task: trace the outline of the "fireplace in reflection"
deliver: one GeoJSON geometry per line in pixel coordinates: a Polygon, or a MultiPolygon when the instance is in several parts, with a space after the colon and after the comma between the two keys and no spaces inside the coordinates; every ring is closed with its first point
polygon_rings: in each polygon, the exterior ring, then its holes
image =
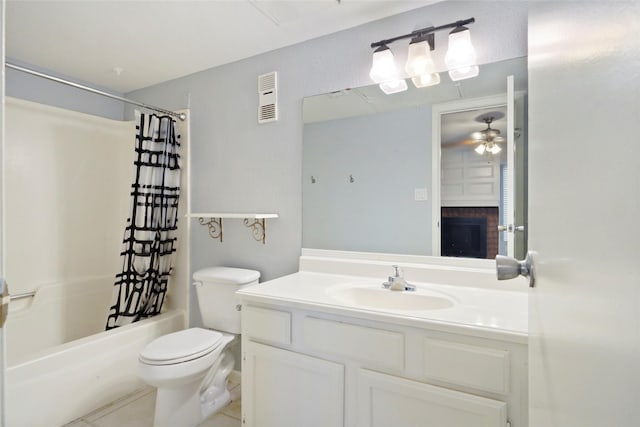
{"type": "Polygon", "coordinates": [[[497,228],[500,210],[496,207],[443,207],[441,219],[441,255],[446,256],[476,258],[494,258],[498,252],[498,233],[497,228]]]}

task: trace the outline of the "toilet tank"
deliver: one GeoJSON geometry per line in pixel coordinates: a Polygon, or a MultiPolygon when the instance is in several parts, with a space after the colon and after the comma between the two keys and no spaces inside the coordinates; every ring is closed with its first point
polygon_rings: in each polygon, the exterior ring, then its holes
{"type": "Polygon", "coordinates": [[[240,300],[235,296],[235,292],[245,286],[257,284],[260,276],[259,272],[254,270],[225,267],[211,267],[196,271],[193,275],[194,285],[196,289],[198,305],[202,316],[204,326],[208,328],[235,334],[239,334],[241,330],[240,325],[240,312],[237,307],[240,300]]]}

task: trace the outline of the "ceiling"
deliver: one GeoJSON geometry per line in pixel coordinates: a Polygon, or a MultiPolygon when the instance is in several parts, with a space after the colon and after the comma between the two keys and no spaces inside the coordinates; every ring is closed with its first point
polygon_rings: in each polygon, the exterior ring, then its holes
{"type": "MultiPolygon", "coordinates": [[[[417,107],[421,108],[428,107],[429,115],[433,105],[448,103],[457,100],[484,97],[506,93],[507,76],[513,75],[515,91],[526,91],[528,85],[526,56],[480,65],[479,77],[452,82],[446,72],[440,72],[441,84],[423,88],[417,88],[409,82],[407,91],[386,96],[376,84],[367,86],[342,90],[304,98],[303,119],[305,123],[311,123],[343,119],[417,107]]],[[[465,145],[472,146],[478,145],[470,140],[470,133],[486,129],[486,125],[482,118],[486,115],[495,117],[491,127],[501,131],[503,136],[506,131],[506,107],[494,107],[486,109],[477,109],[442,115],[441,125],[441,142],[445,148],[453,148],[465,145]]]]}
{"type": "Polygon", "coordinates": [[[32,0],[6,0],[6,53],[9,60],[29,64],[66,76],[124,93],[311,39],[437,2],[439,0],[290,0],[286,1],[264,0],[202,0],[198,1],[158,0],[119,1],[115,0],[36,1],[32,0]]]}
{"type": "Polygon", "coordinates": [[[471,110],[445,114],[442,115],[441,130],[441,142],[443,146],[457,147],[461,145],[469,145],[474,146],[478,143],[471,140],[470,135],[472,132],[485,130],[487,126],[483,119],[486,117],[493,117],[491,128],[499,131],[504,137],[507,127],[507,109],[505,105],[500,107],[495,107],[471,110]]]}

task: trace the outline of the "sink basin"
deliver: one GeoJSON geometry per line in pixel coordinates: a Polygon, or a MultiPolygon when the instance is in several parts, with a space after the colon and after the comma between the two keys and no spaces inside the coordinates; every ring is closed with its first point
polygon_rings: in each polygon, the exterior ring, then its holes
{"type": "Polygon", "coordinates": [[[410,311],[425,310],[435,310],[448,308],[454,305],[449,298],[421,290],[413,291],[393,291],[379,287],[370,286],[366,287],[348,286],[331,287],[327,291],[328,295],[341,303],[356,307],[360,306],[373,309],[394,310],[406,310],[410,311]]]}

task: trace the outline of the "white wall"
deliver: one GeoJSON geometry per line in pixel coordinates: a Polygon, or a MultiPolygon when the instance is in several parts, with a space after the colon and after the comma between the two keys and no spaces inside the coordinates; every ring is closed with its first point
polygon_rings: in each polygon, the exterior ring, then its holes
{"type": "MultiPolygon", "coordinates": [[[[76,88],[12,69],[6,67],[6,95],[9,96],[75,111],[118,120],[124,120],[124,104],[120,101],[101,96],[76,88]]],[[[63,75],[22,62],[7,58],[7,62],[80,84],[117,95],[122,97],[122,94],[86,82],[75,80],[63,75]]]]}
{"type": "MultiPolygon", "coordinates": [[[[302,97],[345,88],[370,84],[368,74],[371,58],[370,43],[430,25],[438,25],[474,16],[476,20],[472,32],[480,63],[487,63],[526,55],[527,4],[523,2],[467,2],[457,1],[440,3],[382,20],[171,81],[127,94],[131,98],[173,109],[188,107],[192,110],[191,138],[192,144],[192,208],[194,212],[213,211],[260,211],[280,213],[280,219],[267,221],[267,241],[265,245],[255,242],[240,221],[226,221],[224,243],[211,239],[205,228],[196,223],[192,227],[192,270],[212,265],[225,265],[258,269],[262,274],[262,280],[270,279],[296,271],[301,248],[302,200],[301,188],[303,123],[302,118],[302,97]],[[261,125],[257,123],[257,75],[278,70],[280,118],[278,122],[261,125]]],[[[436,36],[435,61],[443,65],[446,42],[446,31],[436,36]]],[[[195,312],[191,323],[200,324],[199,314],[195,312]]]]}

